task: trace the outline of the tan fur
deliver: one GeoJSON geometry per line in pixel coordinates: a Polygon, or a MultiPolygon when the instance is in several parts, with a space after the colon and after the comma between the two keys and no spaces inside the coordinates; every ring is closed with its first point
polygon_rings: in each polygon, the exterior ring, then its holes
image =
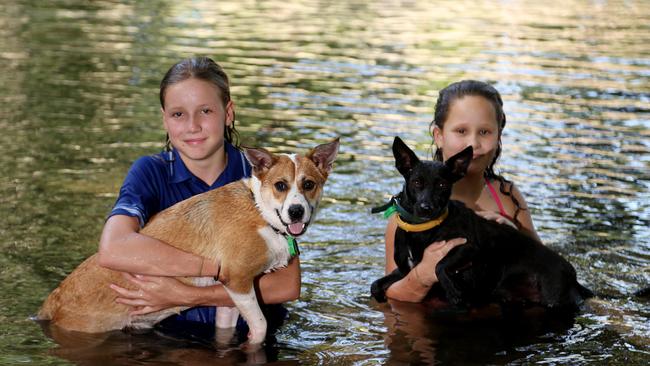
{"type": "MultiPolygon", "coordinates": [[[[277,255],[278,245],[285,238],[270,231],[268,217],[273,217],[273,213],[263,216],[252,192],[255,179],[259,179],[262,199],[284,200],[272,187],[280,179],[290,185],[300,185],[305,178],[316,182],[315,188],[304,194],[310,205],[316,206],[333,160],[338,149],[338,139],[330,143],[318,146],[305,157],[296,157],[297,168],[289,157],[270,154],[262,149],[250,149],[261,151],[268,155],[272,163],[264,166],[265,160],[260,160],[260,166],[254,166],[254,178],[242,180],[182,201],[153,217],[141,232],[185,251],[207,258],[221,261],[220,280],[231,294],[254,295],[252,288],[254,278],[275,265],[286,265],[288,250],[284,244],[279,246],[286,256],[273,258],[268,255],[277,255]],[[274,236],[270,239],[261,236],[262,229],[274,236]],[[268,240],[272,240],[276,246],[270,252],[268,240]],[[312,155],[322,150],[325,157],[312,155]],[[293,181],[297,173],[298,181],[293,181]]],[[[39,319],[50,319],[52,324],[70,330],[92,333],[121,329],[126,327],[147,328],[170,315],[183,310],[180,308],[170,309],[131,318],[128,314],[130,308],[115,302],[117,295],[108,285],[112,283],[125,288],[134,288],[119,272],[98,266],[96,253],[81,264],[48,296],[38,314],[39,319]]],[[[266,329],[266,321],[262,319],[247,319],[255,342],[261,342],[266,329]]],[[[237,304],[243,316],[259,310],[258,303],[237,304]]],[[[193,283],[193,278],[178,278],[186,283],[193,283]]]]}
{"type": "MultiPolygon", "coordinates": [[[[267,261],[265,242],[256,234],[258,229],[267,225],[259,215],[255,215],[256,209],[250,191],[242,180],[209,192],[192,197],[175,205],[155,216],[142,230],[143,234],[154,237],[180,249],[208,258],[221,260],[221,270],[220,279],[232,290],[239,293],[247,292],[252,285],[254,277],[263,272],[267,261]],[[223,207],[237,207],[237,210],[228,210],[228,214],[224,214],[223,207]],[[222,230],[227,227],[237,228],[237,230],[222,230]]],[[[82,263],[48,297],[38,315],[40,319],[51,319],[52,323],[67,329],[92,333],[124,328],[132,325],[128,316],[128,307],[114,302],[116,295],[108,286],[111,282],[125,288],[133,288],[120,273],[97,265],[95,254],[82,263]]],[[[183,282],[190,283],[191,278],[184,278],[183,282]]]]}

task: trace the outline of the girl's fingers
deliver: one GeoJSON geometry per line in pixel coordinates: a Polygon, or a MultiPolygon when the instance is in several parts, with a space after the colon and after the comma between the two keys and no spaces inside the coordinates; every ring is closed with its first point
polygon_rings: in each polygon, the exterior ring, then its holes
{"type": "Polygon", "coordinates": [[[155,311],[158,311],[164,309],[159,307],[153,306],[139,306],[129,313],[131,315],[143,315],[147,314],[152,313],[155,311]]]}
{"type": "Polygon", "coordinates": [[[154,277],[136,274],[135,275],[127,272],[122,272],[123,277],[130,282],[139,286],[139,287],[143,287],[146,283],[151,282],[154,277]]]}
{"type": "Polygon", "coordinates": [[[463,244],[467,242],[467,238],[455,238],[445,241],[435,242],[428,246],[425,250],[430,252],[434,252],[439,251],[445,253],[452,249],[455,246],[463,244]]]}
{"type": "Polygon", "coordinates": [[[467,240],[466,238],[453,238],[455,239],[448,240],[446,243],[446,245],[450,247],[450,249],[454,247],[459,245],[464,244],[468,241],[467,240]]]}
{"type": "Polygon", "coordinates": [[[130,290],[119,286],[114,284],[110,284],[110,288],[114,291],[118,293],[121,297],[128,298],[135,298],[142,297],[140,291],[138,290],[130,290]]]}
{"type": "Polygon", "coordinates": [[[141,307],[148,306],[148,302],[144,299],[139,299],[123,298],[119,297],[115,299],[115,302],[118,303],[129,306],[134,307],[141,307]]]}

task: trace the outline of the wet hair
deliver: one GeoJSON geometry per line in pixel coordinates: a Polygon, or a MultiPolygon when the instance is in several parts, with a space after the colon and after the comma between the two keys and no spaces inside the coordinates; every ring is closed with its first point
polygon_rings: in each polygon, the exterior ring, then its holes
{"type": "MultiPolygon", "coordinates": [[[[227,75],[220,65],[208,57],[195,57],[182,60],[171,67],[164,76],[160,84],[160,105],[164,109],[164,100],[166,91],[168,87],[177,83],[193,78],[205,81],[210,83],[218,88],[224,107],[231,100],[229,79],[227,75]]],[[[239,149],[239,134],[235,127],[234,113],[233,120],[230,126],[226,126],[224,133],[224,139],[239,149]]],[[[171,151],[171,144],[168,136],[166,136],[165,151],[171,151]]]]}
{"type": "MultiPolygon", "coordinates": [[[[521,207],[519,201],[512,195],[513,183],[494,171],[494,167],[501,153],[502,149],[501,136],[506,124],[506,116],[503,110],[503,101],[498,91],[492,86],[482,81],[470,80],[463,80],[451,84],[440,90],[438,98],[435,106],[434,117],[430,125],[430,131],[432,131],[435,124],[441,131],[448,118],[450,109],[453,102],[466,96],[479,96],[484,98],[491,103],[494,109],[498,125],[498,143],[494,158],[486,169],[484,173],[485,178],[498,180],[500,191],[511,198],[516,207],[513,219],[518,227],[522,226],[517,219],[518,212],[526,209],[521,207]]],[[[433,158],[438,161],[443,161],[442,150],[437,147],[433,158]]]]}

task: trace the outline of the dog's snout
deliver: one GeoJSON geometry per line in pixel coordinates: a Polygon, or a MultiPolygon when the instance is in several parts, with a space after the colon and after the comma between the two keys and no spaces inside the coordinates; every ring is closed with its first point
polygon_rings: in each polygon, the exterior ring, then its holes
{"type": "Polygon", "coordinates": [[[289,218],[293,221],[297,221],[303,218],[304,213],[305,211],[303,206],[301,205],[291,205],[288,210],[289,218]]]}
{"type": "Polygon", "coordinates": [[[431,204],[428,202],[424,202],[420,203],[420,210],[424,212],[431,212],[433,208],[431,204]]]}

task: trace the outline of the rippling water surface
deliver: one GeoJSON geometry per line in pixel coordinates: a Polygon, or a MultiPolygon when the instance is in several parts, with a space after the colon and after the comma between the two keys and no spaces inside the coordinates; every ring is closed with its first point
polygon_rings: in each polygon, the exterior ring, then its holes
{"type": "Polygon", "coordinates": [[[309,364],[441,363],[446,364],[599,364],[644,365],[650,363],[650,303],[628,295],[650,283],[650,3],[643,1],[356,1],[344,2],[314,1],[21,1],[0,4],[0,147],[0,364],[84,364],[203,364],[216,360],[235,363],[279,360],[309,364]],[[303,292],[300,300],[287,305],[292,315],[276,335],[277,341],[259,354],[247,355],[236,349],[220,349],[198,342],[171,340],[156,334],[133,335],[118,333],[97,338],[76,336],[58,346],[30,319],[48,293],[84,258],[96,250],[99,232],[130,163],[138,156],[158,152],[164,140],[157,101],[158,83],[169,66],[181,59],[196,54],[210,55],[223,65],[232,79],[239,128],[245,145],[269,146],[275,151],[301,150],[340,135],[342,148],[317,221],[302,242],[303,292]],[[533,318],[530,324],[506,325],[487,321],[447,322],[415,305],[384,307],[369,300],[369,284],[383,273],[383,219],[368,212],[400,189],[400,180],[394,168],[389,145],[398,134],[423,155],[430,153],[428,127],[439,88],[465,77],[491,81],[503,94],[508,119],[499,169],[525,193],[541,238],[575,264],[580,280],[602,296],[573,322],[564,325],[533,318]]]}

